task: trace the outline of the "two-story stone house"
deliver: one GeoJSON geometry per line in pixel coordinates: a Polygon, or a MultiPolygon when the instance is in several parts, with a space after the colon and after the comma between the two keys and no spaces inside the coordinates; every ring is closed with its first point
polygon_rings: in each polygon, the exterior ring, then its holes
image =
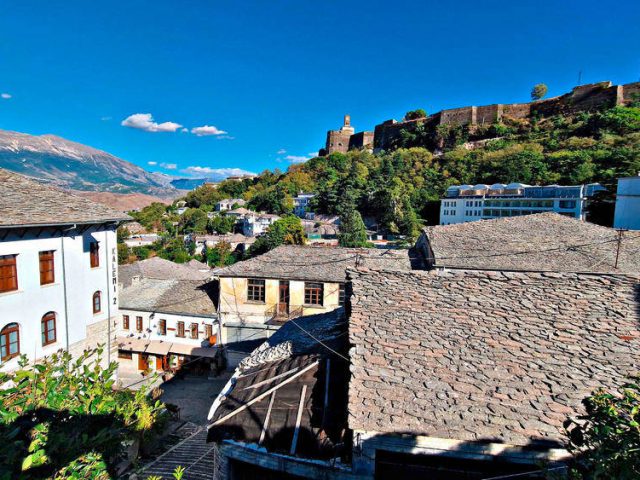
{"type": "Polygon", "coordinates": [[[346,269],[365,264],[386,265],[394,269],[410,270],[412,261],[406,251],[391,250],[335,248],[283,245],[263,255],[214,271],[215,276],[219,279],[219,296],[218,307],[222,343],[228,347],[228,361],[233,365],[259,342],[268,337],[289,319],[331,311],[344,305],[346,293],[346,269]]]}

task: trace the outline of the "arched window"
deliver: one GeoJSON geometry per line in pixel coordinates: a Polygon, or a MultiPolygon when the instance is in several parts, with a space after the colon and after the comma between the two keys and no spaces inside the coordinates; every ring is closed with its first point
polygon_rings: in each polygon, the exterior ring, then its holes
{"type": "Polygon", "coordinates": [[[17,323],[10,323],[3,328],[0,332],[0,360],[4,362],[19,355],[20,353],[19,327],[17,323]]]}
{"type": "Polygon", "coordinates": [[[49,312],[43,316],[41,320],[41,325],[42,345],[45,346],[55,343],[57,338],[56,333],[56,314],[53,312],[49,312]]]}
{"type": "Polygon", "coordinates": [[[101,311],[101,293],[100,291],[96,291],[93,295],[93,313],[100,313],[101,311]]]}

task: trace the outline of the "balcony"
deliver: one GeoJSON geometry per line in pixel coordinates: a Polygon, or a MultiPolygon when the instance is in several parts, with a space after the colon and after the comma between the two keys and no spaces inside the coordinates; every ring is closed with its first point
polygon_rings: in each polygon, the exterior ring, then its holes
{"type": "Polygon", "coordinates": [[[303,316],[304,309],[304,305],[287,305],[278,303],[267,307],[265,311],[265,315],[268,324],[274,324],[276,325],[285,323],[289,320],[303,316]]]}

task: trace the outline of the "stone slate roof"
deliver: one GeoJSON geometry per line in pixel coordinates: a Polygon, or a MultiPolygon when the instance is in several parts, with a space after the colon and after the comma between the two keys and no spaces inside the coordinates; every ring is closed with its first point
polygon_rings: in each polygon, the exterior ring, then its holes
{"type": "Polygon", "coordinates": [[[640,276],[560,273],[465,271],[379,272],[349,271],[353,283],[352,310],[349,326],[351,373],[349,400],[349,425],[351,429],[387,433],[405,433],[466,441],[492,440],[515,445],[525,445],[533,441],[565,442],[562,423],[569,416],[583,413],[581,400],[597,387],[615,388],[640,368],[640,276]]]}
{"type": "Polygon", "coordinates": [[[640,271],[640,232],[623,232],[617,270],[615,266],[618,233],[615,229],[604,227],[570,218],[554,213],[542,213],[532,215],[486,220],[443,226],[426,227],[424,231],[431,248],[433,266],[440,267],[477,269],[587,272],[619,272],[634,273],[640,271]]]}
{"type": "Polygon", "coordinates": [[[346,281],[346,269],[355,267],[359,265],[374,265],[379,268],[410,270],[417,261],[407,250],[390,250],[359,248],[316,247],[306,246],[282,245],[260,256],[216,270],[216,275],[220,277],[246,277],[334,282],[338,283],[346,281]]]}
{"type": "Polygon", "coordinates": [[[182,314],[214,317],[216,310],[214,299],[215,292],[213,284],[200,281],[155,279],[151,278],[144,278],[138,282],[120,290],[120,308],[125,309],[152,312],[182,314]]]}
{"type": "Polygon", "coordinates": [[[331,353],[326,346],[338,351],[342,350],[346,339],[347,325],[344,308],[339,308],[332,311],[314,315],[310,315],[296,318],[294,322],[288,321],[270,337],[240,362],[238,367],[240,371],[255,367],[265,363],[301,355],[318,354],[326,355],[331,353]]]}
{"type": "Polygon", "coordinates": [[[185,264],[179,264],[157,257],[153,257],[148,259],[124,265],[119,265],[119,283],[127,287],[133,283],[134,277],[145,278],[168,280],[190,280],[202,282],[211,278],[212,274],[206,265],[200,262],[195,261],[191,261],[185,264]]]}
{"type": "Polygon", "coordinates": [[[0,228],[5,227],[33,226],[106,223],[132,220],[129,216],[111,208],[68,193],[62,190],[46,185],[28,177],[0,168],[0,228]]]}

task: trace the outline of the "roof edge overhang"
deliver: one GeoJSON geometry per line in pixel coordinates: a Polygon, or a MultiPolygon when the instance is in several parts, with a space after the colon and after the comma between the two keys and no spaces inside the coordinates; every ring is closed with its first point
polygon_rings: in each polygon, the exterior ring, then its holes
{"type": "Polygon", "coordinates": [[[133,220],[129,217],[125,218],[120,218],[100,220],[82,221],[52,222],[44,223],[22,224],[0,225],[0,229],[18,229],[31,228],[64,227],[80,225],[86,226],[87,225],[97,225],[118,224],[133,220]]]}
{"type": "Polygon", "coordinates": [[[202,314],[196,313],[178,312],[162,310],[151,309],[145,308],[140,308],[129,306],[122,305],[119,305],[119,310],[126,310],[142,312],[155,314],[176,315],[192,317],[196,317],[216,319],[219,317],[215,314],[202,314]]]}

